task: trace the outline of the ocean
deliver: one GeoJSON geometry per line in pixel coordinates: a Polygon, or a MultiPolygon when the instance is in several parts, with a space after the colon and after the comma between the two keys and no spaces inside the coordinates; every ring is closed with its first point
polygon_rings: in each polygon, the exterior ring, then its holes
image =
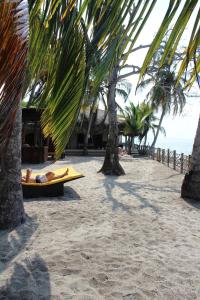
{"type": "MultiPolygon", "coordinates": [[[[184,138],[176,138],[159,136],[155,147],[157,148],[166,149],[170,149],[170,151],[176,150],[177,153],[180,154],[182,153],[186,155],[191,155],[194,141],[194,139],[184,138]]],[[[152,139],[148,139],[146,145],[150,146],[152,143],[152,139]]],[[[136,137],[135,139],[135,144],[139,144],[140,143],[138,139],[136,137]]],[[[125,138],[123,137],[122,136],[122,140],[123,144],[125,142],[125,138]]]]}
{"type": "Polygon", "coordinates": [[[179,154],[183,153],[187,155],[189,155],[192,153],[192,149],[194,141],[193,139],[179,138],[178,138],[159,137],[156,144],[156,148],[157,147],[164,149],[176,150],[179,154]]]}

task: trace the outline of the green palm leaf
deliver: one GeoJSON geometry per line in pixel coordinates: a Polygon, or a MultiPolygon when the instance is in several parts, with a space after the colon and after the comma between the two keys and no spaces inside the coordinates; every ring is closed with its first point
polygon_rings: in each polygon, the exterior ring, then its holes
{"type": "MultiPolygon", "coordinates": [[[[160,65],[163,65],[168,57],[168,63],[172,62],[174,54],[179,44],[179,42],[189,21],[190,21],[196,8],[198,8],[197,13],[196,20],[194,24],[189,43],[185,52],[185,56],[181,65],[179,69],[177,81],[178,83],[185,72],[187,76],[187,67],[192,58],[195,62],[193,66],[193,71],[190,75],[185,87],[190,87],[194,83],[195,79],[194,75],[198,74],[196,70],[199,70],[199,61],[195,57],[198,48],[200,44],[200,18],[199,5],[200,5],[198,0],[186,0],[184,5],[170,34],[168,40],[166,44],[165,50],[162,56],[160,65]]],[[[140,73],[139,82],[144,75],[155,53],[159,47],[163,38],[167,31],[169,26],[174,19],[175,14],[179,8],[180,4],[182,4],[182,1],[175,1],[171,0],[168,9],[161,25],[152,43],[146,56],[140,73]]]]}
{"type": "Polygon", "coordinates": [[[6,1],[2,0],[0,3],[0,71],[0,143],[1,147],[7,143],[11,134],[15,120],[16,113],[19,108],[22,92],[22,86],[24,81],[26,61],[27,56],[28,44],[28,6],[26,0],[21,1],[19,0],[14,3],[10,1],[6,1]]]}

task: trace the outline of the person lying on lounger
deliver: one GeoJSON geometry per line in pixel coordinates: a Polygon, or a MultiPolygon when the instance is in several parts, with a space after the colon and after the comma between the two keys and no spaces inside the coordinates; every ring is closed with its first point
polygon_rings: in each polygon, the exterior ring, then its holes
{"type": "Polygon", "coordinates": [[[31,183],[44,183],[61,178],[62,178],[67,175],[68,175],[68,168],[63,174],[55,176],[55,173],[50,171],[43,175],[38,175],[34,178],[31,178],[32,169],[27,169],[26,172],[26,176],[22,176],[22,182],[31,183]]]}

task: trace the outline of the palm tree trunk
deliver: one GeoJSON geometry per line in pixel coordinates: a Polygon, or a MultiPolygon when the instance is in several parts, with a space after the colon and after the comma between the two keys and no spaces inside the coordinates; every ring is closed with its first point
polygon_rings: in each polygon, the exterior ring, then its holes
{"type": "Polygon", "coordinates": [[[157,141],[157,140],[160,130],[162,123],[165,113],[165,109],[163,109],[162,112],[159,122],[157,130],[152,144],[151,147],[155,147],[155,145],[157,141]]]}
{"type": "Polygon", "coordinates": [[[14,227],[22,223],[25,219],[25,215],[23,203],[23,197],[21,183],[21,143],[22,123],[21,119],[22,113],[20,106],[17,111],[16,118],[13,131],[9,140],[6,151],[1,151],[1,159],[0,182],[0,227],[1,229],[14,227]]]}
{"type": "Polygon", "coordinates": [[[87,131],[84,139],[84,152],[85,156],[87,154],[88,146],[89,135],[91,130],[92,123],[94,118],[94,108],[96,104],[97,100],[97,97],[94,101],[94,99],[92,99],[92,106],[90,110],[90,113],[89,118],[87,131]]]}
{"type": "Polygon", "coordinates": [[[144,142],[143,145],[146,146],[147,140],[147,133],[144,138],[144,142]]]}
{"type": "Polygon", "coordinates": [[[128,139],[128,154],[131,155],[133,143],[133,137],[129,136],[128,139]]]}
{"type": "Polygon", "coordinates": [[[115,100],[116,91],[116,87],[118,72],[118,66],[116,66],[113,71],[109,82],[109,89],[107,98],[108,104],[109,131],[108,138],[108,139],[106,147],[106,152],[103,165],[99,172],[101,172],[107,175],[124,175],[125,173],[119,162],[118,149],[118,133],[117,112],[117,108],[115,100]]]}
{"type": "Polygon", "coordinates": [[[189,171],[185,176],[182,185],[181,192],[181,196],[187,198],[191,198],[196,200],[200,200],[200,117],[195,138],[193,148],[192,154],[191,163],[189,170],[189,171]]]}

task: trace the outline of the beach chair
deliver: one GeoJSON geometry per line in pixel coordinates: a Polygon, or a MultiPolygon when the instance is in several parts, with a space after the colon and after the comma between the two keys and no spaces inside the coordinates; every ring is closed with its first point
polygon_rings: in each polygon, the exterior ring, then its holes
{"type": "MultiPolygon", "coordinates": [[[[56,176],[59,175],[63,174],[66,170],[68,168],[68,174],[65,176],[61,178],[44,183],[28,183],[22,182],[22,184],[23,194],[24,198],[29,198],[46,197],[50,197],[63,196],[64,194],[64,183],[84,177],[84,175],[80,173],[79,173],[71,167],[65,167],[56,170],[52,170],[55,172],[56,176]]],[[[37,175],[41,175],[37,172],[38,173],[32,174],[32,177],[35,177],[37,175]]],[[[22,175],[26,175],[24,174],[22,173],[22,175]]],[[[44,175],[44,170],[43,173],[44,175]]]]}

